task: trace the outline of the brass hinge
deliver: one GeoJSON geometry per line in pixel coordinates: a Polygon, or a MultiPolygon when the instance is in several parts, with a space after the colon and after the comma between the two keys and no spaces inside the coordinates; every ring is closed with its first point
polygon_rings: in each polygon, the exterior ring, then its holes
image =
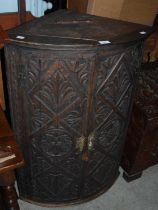
{"type": "Polygon", "coordinates": [[[82,152],[86,141],[86,138],[83,136],[79,137],[81,138],[77,138],[76,146],[76,150],[77,149],[80,151],[78,152],[82,152]]]}
{"type": "Polygon", "coordinates": [[[76,149],[80,150],[79,151],[79,152],[83,152],[84,147],[87,142],[88,147],[88,151],[91,151],[93,148],[94,143],[95,139],[95,135],[94,132],[90,133],[87,139],[85,136],[81,136],[81,137],[77,139],[76,145],[76,149]]]}
{"type": "Polygon", "coordinates": [[[93,131],[91,134],[90,132],[90,135],[88,137],[88,149],[90,152],[93,148],[94,143],[95,139],[95,135],[93,131]]]}

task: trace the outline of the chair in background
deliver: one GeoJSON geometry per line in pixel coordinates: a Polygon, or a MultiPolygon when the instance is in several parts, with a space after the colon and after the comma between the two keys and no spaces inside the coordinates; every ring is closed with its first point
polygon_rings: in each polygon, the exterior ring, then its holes
{"type": "Polygon", "coordinates": [[[9,210],[18,210],[20,209],[17,201],[17,194],[14,186],[15,180],[15,174],[14,170],[24,165],[24,161],[23,156],[17,143],[16,142],[14,135],[12,131],[9,126],[4,113],[0,106],[0,194],[0,209],[9,210]]]}
{"type": "MultiPolygon", "coordinates": [[[[18,12],[8,13],[1,13],[0,16],[0,27],[1,25],[0,32],[0,50],[2,55],[3,53],[3,46],[6,34],[6,32],[4,36],[4,31],[2,34],[2,29],[6,31],[9,29],[13,28],[17,26],[33,19],[35,19],[34,18],[31,13],[32,12],[26,12],[26,9],[25,0],[18,0],[18,12]]],[[[6,108],[6,106],[4,96],[4,94],[7,99],[7,92],[6,83],[5,78],[6,80],[5,72],[3,72],[3,76],[2,77],[1,59],[0,60],[0,102],[3,110],[7,109],[6,108]],[[4,78],[4,82],[3,80],[2,78],[4,78]],[[4,93],[5,91],[5,95],[4,93]]],[[[3,58],[3,55],[2,56],[3,58]]]]}

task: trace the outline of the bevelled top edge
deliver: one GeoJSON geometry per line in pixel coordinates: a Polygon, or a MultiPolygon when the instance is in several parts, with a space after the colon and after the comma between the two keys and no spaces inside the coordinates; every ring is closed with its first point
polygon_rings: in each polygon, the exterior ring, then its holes
{"type": "Polygon", "coordinates": [[[9,31],[10,40],[19,43],[26,42],[34,44],[34,43],[56,45],[97,45],[95,46],[106,45],[121,44],[123,43],[142,40],[146,39],[155,29],[152,27],[120,20],[118,20],[102,17],[86,14],[76,13],[78,12],[72,12],[68,10],[60,10],[53,13],[43,17],[34,20],[13,29],[9,31]]]}

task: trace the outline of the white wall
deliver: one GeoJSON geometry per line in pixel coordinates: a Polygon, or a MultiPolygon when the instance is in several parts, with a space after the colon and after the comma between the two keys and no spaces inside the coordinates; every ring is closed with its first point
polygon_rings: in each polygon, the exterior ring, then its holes
{"type": "Polygon", "coordinates": [[[0,0],[0,13],[9,12],[14,12],[18,11],[18,7],[17,0],[0,0]]]}
{"type": "MultiPolygon", "coordinates": [[[[43,15],[44,15],[44,11],[48,8],[50,8],[53,6],[49,3],[47,3],[42,0],[25,0],[26,2],[26,9],[27,11],[31,11],[31,12],[34,16],[39,17],[43,15]]],[[[18,1],[16,0],[0,0],[0,13],[13,12],[17,12],[18,10],[18,1]]]]}

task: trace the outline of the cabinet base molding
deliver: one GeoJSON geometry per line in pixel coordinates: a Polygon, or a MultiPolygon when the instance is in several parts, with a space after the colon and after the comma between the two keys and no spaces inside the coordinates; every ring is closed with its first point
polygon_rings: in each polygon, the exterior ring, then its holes
{"type": "Polygon", "coordinates": [[[80,204],[87,202],[88,202],[97,198],[109,190],[115,182],[119,176],[120,174],[119,170],[115,175],[111,181],[109,181],[109,185],[107,187],[107,185],[105,186],[100,190],[96,193],[96,192],[92,195],[88,196],[85,198],[81,198],[77,200],[72,201],[63,203],[59,202],[60,203],[44,203],[46,204],[38,202],[32,199],[32,200],[25,198],[21,196],[18,198],[20,199],[31,204],[36,205],[42,207],[48,207],[46,208],[55,207],[63,207],[72,206],[80,204]]]}
{"type": "Polygon", "coordinates": [[[128,182],[130,182],[135,180],[141,177],[143,173],[141,172],[140,172],[133,174],[129,174],[125,172],[123,172],[123,178],[128,182]]]}

